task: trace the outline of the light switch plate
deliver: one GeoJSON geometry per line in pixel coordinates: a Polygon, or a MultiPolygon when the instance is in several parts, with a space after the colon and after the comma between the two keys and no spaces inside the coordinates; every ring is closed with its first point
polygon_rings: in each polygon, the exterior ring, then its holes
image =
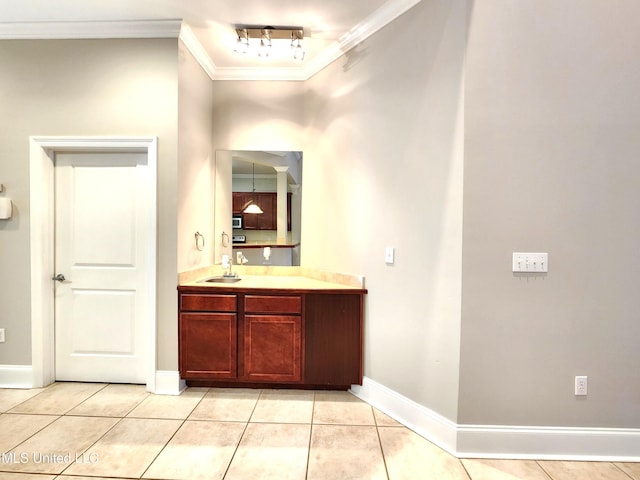
{"type": "Polygon", "coordinates": [[[1,329],[0,330],[0,343],[4,343],[5,341],[5,329],[3,328],[1,329]]]}
{"type": "Polygon", "coordinates": [[[548,253],[526,253],[514,252],[512,262],[512,272],[538,273],[543,273],[548,272],[548,253]]]}
{"type": "Polygon", "coordinates": [[[390,265],[394,264],[394,261],[395,251],[394,247],[386,247],[385,252],[385,263],[390,265]]]}

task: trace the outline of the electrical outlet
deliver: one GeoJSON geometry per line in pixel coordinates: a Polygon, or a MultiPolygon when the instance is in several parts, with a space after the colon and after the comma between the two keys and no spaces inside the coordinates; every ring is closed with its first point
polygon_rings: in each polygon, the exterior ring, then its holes
{"type": "Polygon", "coordinates": [[[575,395],[578,396],[585,396],[587,395],[588,385],[588,377],[586,376],[576,376],[575,379],[575,395]]]}
{"type": "Polygon", "coordinates": [[[0,343],[4,343],[5,341],[5,329],[3,328],[1,329],[0,330],[0,343]]]}

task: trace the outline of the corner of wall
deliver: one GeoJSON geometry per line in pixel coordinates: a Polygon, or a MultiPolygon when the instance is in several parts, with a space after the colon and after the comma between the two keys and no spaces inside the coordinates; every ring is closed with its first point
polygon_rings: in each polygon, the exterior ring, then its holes
{"type": "Polygon", "coordinates": [[[400,394],[365,376],[362,386],[353,385],[350,392],[451,454],[459,458],[532,459],[590,461],[613,461],[636,462],[640,461],[640,429],[555,427],[490,425],[471,425],[457,424],[426,407],[418,404],[400,394]]]}

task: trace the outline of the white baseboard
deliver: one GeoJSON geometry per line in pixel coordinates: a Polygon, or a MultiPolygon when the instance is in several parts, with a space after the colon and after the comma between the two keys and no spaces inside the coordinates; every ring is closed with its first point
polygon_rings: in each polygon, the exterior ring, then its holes
{"type": "Polygon", "coordinates": [[[351,392],[382,412],[406,426],[428,440],[442,448],[446,451],[455,455],[456,448],[457,426],[454,422],[392,390],[364,376],[362,386],[352,385],[351,392]]]}
{"type": "Polygon", "coordinates": [[[640,462],[640,429],[609,428],[555,427],[523,426],[494,426],[458,425],[457,456],[461,458],[489,458],[600,461],[633,462],[640,462]]]}
{"type": "Polygon", "coordinates": [[[433,411],[370,379],[365,376],[362,386],[352,385],[352,393],[448,452],[460,458],[538,459],[549,460],[616,461],[640,462],[640,429],[520,426],[473,425],[456,424],[433,411]]]}
{"type": "Polygon", "coordinates": [[[33,370],[31,365],[0,365],[0,388],[23,388],[25,389],[32,388],[33,384],[33,370]]]}
{"type": "Polygon", "coordinates": [[[186,382],[180,378],[180,375],[178,371],[156,371],[155,386],[153,393],[163,395],[180,395],[186,387],[186,382]]]}

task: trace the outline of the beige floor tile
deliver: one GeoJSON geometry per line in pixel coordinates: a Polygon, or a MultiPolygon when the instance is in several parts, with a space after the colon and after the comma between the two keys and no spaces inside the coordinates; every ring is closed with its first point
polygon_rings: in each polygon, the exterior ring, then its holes
{"type": "Polygon", "coordinates": [[[0,389],[0,413],[6,412],[36,395],[43,392],[43,388],[38,389],[0,389]]]}
{"type": "Polygon", "coordinates": [[[445,480],[468,480],[468,476],[459,460],[422,437],[406,428],[386,427],[379,427],[379,433],[389,475],[389,480],[414,480],[419,478],[445,480]]]}
{"type": "Polygon", "coordinates": [[[392,426],[401,427],[404,426],[392,418],[380,411],[374,408],[373,409],[376,425],[381,426],[392,426]]]}
{"type": "Polygon", "coordinates": [[[82,417],[61,417],[27,440],[10,451],[25,462],[3,465],[3,469],[10,471],[15,471],[35,473],[60,473],[71,463],[76,460],[76,456],[82,457],[83,452],[88,452],[88,448],[117,423],[120,419],[110,418],[82,417]]]}
{"type": "Polygon", "coordinates": [[[275,480],[305,480],[311,425],[291,424],[269,424],[253,423],[248,424],[237,451],[228,470],[225,480],[244,480],[248,479],[275,480]]]}
{"type": "Polygon", "coordinates": [[[149,395],[144,385],[111,384],[104,388],[70,411],[67,415],[96,416],[124,417],[149,395]]]}
{"type": "MultiPolygon", "coordinates": [[[[13,473],[5,472],[1,472],[0,468],[0,478],[3,480],[51,480],[59,478],[54,475],[35,474],[13,473]]],[[[75,480],[81,480],[80,478],[75,480]]],[[[92,479],[95,480],[100,480],[98,479],[92,479]]]]}
{"type": "Polygon", "coordinates": [[[6,414],[0,415],[0,453],[8,452],[15,447],[60,417],[57,416],[39,415],[6,414]]]}
{"type": "Polygon", "coordinates": [[[202,399],[208,390],[208,388],[189,388],[180,395],[150,395],[144,400],[132,411],[127,415],[128,417],[143,418],[174,419],[186,419],[202,399]]]}
{"type": "Polygon", "coordinates": [[[189,418],[191,420],[237,421],[240,422],[248,422],[255,407],[261,390],[247,389],[211,389],[198,405],[189,418]]]}
{"type": "Polygon", "coordinates": [[[640,480],[640,463],[616,463],[616,466],[622,470],[634,480],[640,480]]]}
{"type": "MultiPolygon", "coordinates": [[[[98,477],[90,476],[92,477],[80,476],[72,476],[63,475],[55,477],[55,480],[130,480],[128,479],[124,479],[120,478],[116,479],[113,477],[98,477]]],[[[129,479],[132,480],[136,480],[134,479],[129,479]]],[[[33,480],[37,480],[39,479],[35,479],[33,480]]]]}
{"type": "Polygon", "coordinates": [[[473,480],[549,480],[548,476],[536,462],[532,460],[504,460],[482,459],[463,459],[462,463],[473,480]]]}
{"type": "Polygon", "coordinates": [[[226,471],[243,434],[246,424],[238,423],[224,423],[204,421],[186,421],[157,458],[145,473],[143,478],[156,478],[182,480],[209,480],[222,479],[226,471]]]}
{"type": "Polygon", "coordinates": [[[252,422],[281,423],[301,423],[310,424],[312,419],[314,399],[314,391],[286,390],[263,390],[258,401],[250,420],[252,422]]]}
{"type": "Polygon", "coordinates": [[[376,428],[368,426],[323,425],[313,425],[311,439],[307,480],[338,480],[351,479],[374,480],[386,480],[387,476],[376,428]]]}
{"type": "Polygon", "coordinates": [[[62,415],[66,413],[106,386],[105,384],[85,383],[55,383],[40,393],[8,411],[12,413],[43,414],[62,415]]]}
{"type": "Polygon", "coordinates": [[[563,461],[538,461],[539,464],[553,480],[629,480],[629,477],[613,464],[608,462],[585,462],[563,461]]]}
{"type": "Polygon", "coordinates": [[[332,392],[316,392],[314,407],[313,420],[313,424],[330,424],[353,425],[375,425],[372,407],[348,392],[332,392]]]}
{"type": "MultiPolygon", "coordinates": [[[[95,461],[88,461],[71,465],[64,473],[70,475],[78,475],[139,478],[182,424],[181,420],[149,419],[125,418],[94,445],[89,449],[96,454],[95,461]]],[[[92,417],[97,421],[101,417],[92,417]]]]}

